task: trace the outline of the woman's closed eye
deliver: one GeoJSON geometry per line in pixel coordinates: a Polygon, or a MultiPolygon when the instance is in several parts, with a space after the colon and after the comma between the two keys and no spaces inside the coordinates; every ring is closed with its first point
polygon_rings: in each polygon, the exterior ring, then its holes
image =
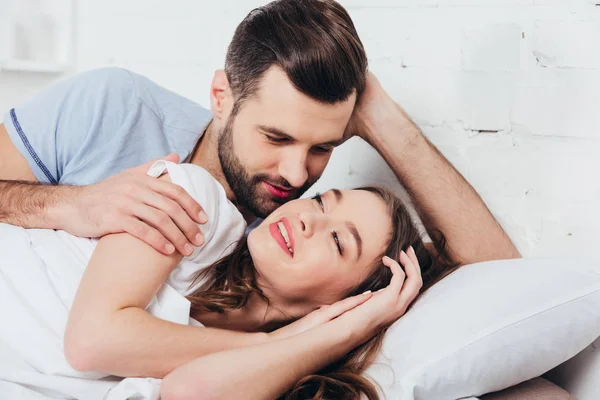
{"type": "Polygon", "coordinates": [[[325,212],[325,209],[323,201],[321,196],[320,193],[317,193],[312,199],[316,200],[316,201],[321,209],[322,212],[325,212]]]}
{"type": "Polygon", "coordinates": [[[337,234],[337,232],[333,231],[332,230],[332,235],[338,249],[338,251],[341,256],[343,256],[343,249],[341,245],[341,243],[337,234]]]}
{"type": "MultiPolygon", "coordinates": [[[[339,254],[343,256],[343,248],[340,240],[338,235],[336,231],[332,231],[332,237],[335,243],[338,250],[339,254]]],[[[325,208],[322,197],[318,192],[313,198],[318,204],[320,207],[323,213],[325,212],[325,208]]]]}

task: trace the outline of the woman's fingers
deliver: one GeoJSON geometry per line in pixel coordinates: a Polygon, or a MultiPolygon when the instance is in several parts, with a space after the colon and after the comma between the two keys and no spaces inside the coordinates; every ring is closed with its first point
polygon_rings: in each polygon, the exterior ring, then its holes
{"type": "Polygon", "coordinates": [[[413,249],[409,247],[408,252],[401,251],[399,260],[404,269],[401,268],[399,263],[388,257],[383,257],[383,263],[390,268],[393,274],[390,284],[386,289],[392,290],[395,294],[396,298],[396,308],[399,313],[398,317],[404,313],[410,304],[417,296],[422,286],[422,281],[420,267],[413,249]]]}
{"type": "Polygon", "coordinates": [[[407,275],[407,283],[419,283],[419,287],[422,286],[421,277],[421,272],[419,264],[413,249],[409,246],[408,253],[402,251],[400,255],[400,260],[404,268],[407,275]],[[408,256],[410,252],[414,256],[408,256]]]}
{"type": "Polygon", "coordinates": [[[411,246],[409,246],[409,247],[406,252],[406,253],[414,264],[414,265],[419,266],[419,262],[413,247],[411,246]]]}
{"type": "Polygon", "coordinates": [[[379,292],[385,292],[380,295],[388,299],[388,292],[390,297],[386,302],[392,300],[396,306],[389,310],[394,314],[389,316],[395,319],[402,315],[418,294],[422,286],[421,270],[414,250],[411,246],[406,252],[402,251],[399,257],[400,263],[386,256],[382,258],[383,264],[390,268],[392,274],[392,278],[388,287],[381,289],[374,293],[366,292],[360,295],[347,298],[328,306],[321,307],[318,319],[324,322],[334,319],[358,306],[366,301],[374,295],[380,296],[379,292]]]}
{"type": "Polygon", "coordinates": [[[397,262],[389,257],[385,256],[383,258],[383,264],[390,268],[393,275],[389,286],[387,287],[393,288],[396,292],[400,291],[403,285],[406,275],[405,273],[397,262]]]}
{"type": "Polygon", "coordinates": [[[422,280],[420,267],[417,260],[413,262],[412,258],[416,258],[413,248],[409,248],[408,252],[413,253],[414,257],[410,257],[407,253],[401,251],[400,259],[405,269],[407,276],[406,281],[400,293],[399,299],[399,305],[403,312],[407,309],[410,304],[418,295],[423,283],[422,280]]]}
{"type": "Polygon", "coordinates": [[[349,297],[339,301],[323,309],[329,319],[333,319],[354,308],[363,303],[367,300],[373,295],[370,290],[362,294],[349,297]]]}

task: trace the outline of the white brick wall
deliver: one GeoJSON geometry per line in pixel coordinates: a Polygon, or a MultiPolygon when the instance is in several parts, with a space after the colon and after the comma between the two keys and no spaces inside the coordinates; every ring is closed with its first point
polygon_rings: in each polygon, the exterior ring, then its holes
{"type": "MultiPolygon", "coordinates": [[[[395,99],[406,108],[430,138],[473,184],[526,256],[566,256],[600,259],[595,247],[600,237],[600,52],[600,0],[344,0],[344,4],[353,17],[367,49],[372,69],[395,99]]],[[[254,7],[265,3],[257,0],[198,1],[194,0],[88,0],[78,2],[75,72],[106,65],[118,65],[135,70],[207,106],[208,90],[213,71],[223,66],[224,52],[238,22],[254,7]]],[[[314,190],[335,186],[350,187],[366,183],[395,184],[393,175],[373,150],[356,139],[336,151],[329,169],[314,190]]],[[[29,96],[56,76],[0,73],[0,110],[5,110],[29,96]]]]}

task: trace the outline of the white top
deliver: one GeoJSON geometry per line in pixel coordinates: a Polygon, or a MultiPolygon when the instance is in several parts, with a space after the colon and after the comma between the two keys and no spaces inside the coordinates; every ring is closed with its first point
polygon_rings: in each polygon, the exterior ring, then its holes
{"type": "MultiPolygon", "coordinates": [[[[0,398],[36,399],[55,398],[100,399],[157,399],[160,380],[146,378],[129,378],[124,380],[98,373],[82,373],[71,368],[64,355],[63,340],[68,314],[81,278],[98,240],[79,238],[62,231],[29,229],[0,224],[0,398]]],[[[191,287],[194,278],[199,270],[212,264],[233,249],[232,244],[243,236],[246,224],[241,214],[227,198],[224,189],[206,170],[191,164],[179,165],[159,160],[149,170],[149,175],[157,177],[168,171],[172,182],[184,188],[204,209],[208,216],[208,223],[200,226],[206,242],[179,263],[151,301],[146,310],[157,317],[177,323],[201,325],[190,318],[190,303],[184,296],[194,290],[202,281],[191,287]]]]}

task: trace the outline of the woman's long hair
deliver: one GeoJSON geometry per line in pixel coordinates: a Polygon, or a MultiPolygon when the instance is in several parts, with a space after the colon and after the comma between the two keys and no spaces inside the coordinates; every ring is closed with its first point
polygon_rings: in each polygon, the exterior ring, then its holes
{"type": "MultiPolygon", "coordinates": [[[[344,297],[356,295],[368,290],[376,291],[389,285],[392,275],[391,270],[380,261],[384,254],[398,261],[400,251],[412,246],[420,264],[423,281],[422,292],[457,268],[450,261],[445,250],[445,241],[441,232],[436,232],[435,238],[440,237],[439,243],[435,243],[436,255],[431,254],[424,246],[421,234],[401,200],[388,190],[377,187],[363,187],[356,190],[363,190],[375,194],[385,202],[392,221],[392,228],[386,250],[375,262],[370,275],[358,286],[347,292],[344,297]]],[[[340,359],[314,374],[304,377],[279,398],[284,400],[301,399],[358,399],[362,393],[370,400],[380,400],[374,384],[361,374],[372,364],[378,354],[389,325],[363,344],[357,347],[340,359]]],[[[242,238],[232,252],[211,266],[200,271],[195,281],[203,281],[202,285],[188,297],[192,304],[192,309],[204,312],[216,312],[220,313],[244,307],[252,294],[258,295],[268,303],[268,299],[257,285],[256,274],[246,239],[242,238]]]]}

